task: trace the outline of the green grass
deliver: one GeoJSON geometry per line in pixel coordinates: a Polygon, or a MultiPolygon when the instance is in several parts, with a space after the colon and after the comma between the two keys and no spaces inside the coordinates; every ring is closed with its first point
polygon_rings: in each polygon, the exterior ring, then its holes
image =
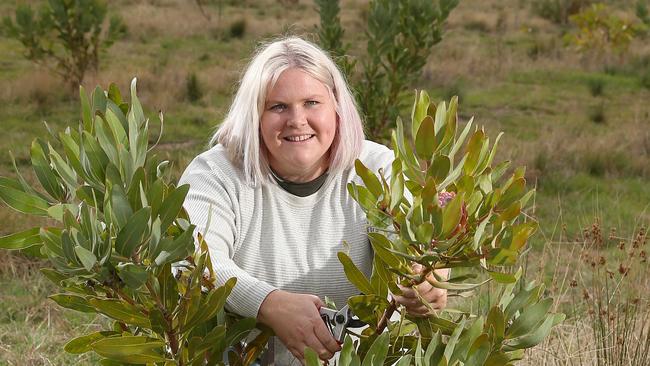
{"type": "Polygon", "coordinates": [[[0,314],[0,365],[67,365],[71,364],[96,365],[100,358],[93,354],[74,355],[63,352],[63,346],[72,338],[98,330],[107,324],[106,320],[98,316],[78,312],[58,307],[53,301],[46,299],[48,295],[58,292],[55,286],[39,273],[38,269],[44,263],[25,260],[24,258],[4,252],[0,252],[1,265],[0,270],[0,297],[2,301],[2,310],[0,314]]]}
{"type": "Polygon", "coordinates": [[[536,199],[536,216],[540,218],[541,229],[548,235],[558,220],[566,226],[568,232],[574,234],[580,233],[582,229],[591,225],[596,217],[608,227],[615,227],[621,233],[630,233],[641,226],[650,224],[650,200],[644,198],[650,197],[650,187],[644,179],[634,178],[604,179],[586,174],[579,174],[569,177],[558,177],[550,176],[541,178],[538,183],[536,199]]]}
{"type": "MultiPolygon", "coordinates": [[[[465,122],[472,115],[493,139],[500,130],[506,133],[500,144],[497,160],[512,159],[515,165],[528,165],[527,176],[530,185],[538,183],[534,214],[540,223],[540,232],[532,239],[536,249],[546,244],[564,227],[571,238],[598,219],[607,230],[612,226],[625,235],[650,222],[650,138],[643,140],[650,118],[650,90],[642,86],[641,77],[649,68],[647,48],[640,39],[625,64],[610,66],[606,71],[583,68],[578,58],[562,46],[561,29],[549,23],[540,23],[520,1],[495,2],[480,3],[462,2],[452,13],[443,41],[434,48],[426,74],[416,87],[429,90],[434,100],[460,93],[460,119],[465,122]],[[510,19],[503,35],[493,31],[493,18],[481,18],[483,13],[507,6],[510,19]],[[597,124],[590,120],[590,110],[604,102],[605,122],[597,124]],[[593,97],[588,84],[594,77],[604,81],[602,96],[593,97]],[[476,28],[487,27],[487,33],[468,28],[465,19],[473,20],[476,28]]],[[[220,16],[215,1],[204,6],[213,18],[193,34],[170,34],[165,24],[156,24],[152,29],[129,25],[129,35],[103,53],[99,73],[89,75],[85,86],[89,92],[96,80],[116,82],[125,95],[131,78],[137,75],[140,96],[150,118],[152,141],[158,130],[158,109],[164,111],[165,127],[158,154],[172,162],[172,174],[178,177],[189,161],[206,147],[206,143],[228,107],[240,73],[258,42],[291,27],[299,33],[310,32],[317,17],[310,2],[288,7],[275,0],[247,2],[245,7],[235,1],[223,2],[220,16]],[[204,92],[200,100],[191,104],[185,98],[185,79],[195,72],[204,92]],[[227,37],[229,24],[244,17],[248,25],[242,39],[227,37]]],[[[15,273],[0,270],[0,306],[8,311],[0,312],[0,364],[92,364],[97,360],[66,355],[59,351],[65,340],[98,320],[53,306],[45,297],[55,291],[36,271],[15,273]]],[[[75,127],[80,115],[77,94],[66,91],[59,79],[32,75],[45,70],[23,59],[20,43],[0,37],[0,83],[12,86],[0,92],[0,123],[4,138],[0,142],[0,175],[13,175],[8,150],[12,151],[28,180],[33,178],[27,166],[31,139],[48,137],[42,121],[46,120],[56,132],[68,125],[75,127]]],[[[365,53],[363,9],[365,1],[342,2],[346,42],[353,43],[349,51],[356,56],[365,53]]],[[[186,15],[179,22],[204,22],[194,2],[170,1],[146,5],[162,11],[169,8],[186,15]]],[[[0,207],[1,235],[38,224],[2,206],[0,207]]],[[[136,4],[122,1],[110,10],[126,15],[136,4]]],[[[14,5],[2,3],[0,13],[11,14],[14,5]]],[[[535,250],[528,254],[531,261],[539,253],[535,250]]]]}

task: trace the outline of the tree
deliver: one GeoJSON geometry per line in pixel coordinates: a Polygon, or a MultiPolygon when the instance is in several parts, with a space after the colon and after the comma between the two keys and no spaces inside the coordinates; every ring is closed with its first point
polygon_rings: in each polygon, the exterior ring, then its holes
{"type": "MultiPolygon", "coordinates": [[[[78,129],[70,128],[58,134],[56,141],[50,142],[35,139],[31,146],[31,164],[42,189],[37,191],[16,171],[18,179],[0,177],[0,200],[19,212],[49,218],[54,224],[30,229],[0,238],[0,248],[15,250],[36,247],[54,268],[42,268],[42,273],[63,291],[49,297],[60,306],[82,312],[99,313],[113,320],[112,328],[79,336],[66,344],[65,351],[75,354],[93,351],[103,357],[108,364],[173,364],[178,365],[215,364],[256,325],[255,319],[241,319],[223,311],[225,300],[236,282],[234,278],[217,288],[206,244],[200,236],[194,238],[194,229],[182,207],[189,186],[176,186],[165,173],[166,161],[161,162],[150,153],[148,130],[149,125],[136,94],[135,78],[131,85],[131,104],[123,101],[119,90],[112,84],[108,92],[96,88],[90,100],[81,88],[82,122],[78,129]],[[201,245],[195,253],[195,240],[201,245]]],[[[230,364],[244,364],[261,352],[270,332],[260,333],[257,343],[239,353],[229,352],[230,364]]]]}
{"type": "MultiPolygon", "coordinates": [[[[500,135],[490,149],[490,140],[482,129],[474,128],[471,119],[458,136],[457,129],[457,97],[448,104],[431,102],[425,91],[416,96],[411,116],[411,126],[406,130],[399,118],[391,137],[396,156],[389,180],[381,171],[377,174],[368,170],[359,160],[356,164],[356,171],[363,180],[363,186],[350,183],[348,189],[353,198],[362,206],[373,229],[369,235],[375,253],[372,276],[368,279],[342,251],[339,256],[349,280],[361,291],[362,295],[351,297],[347,302],[353,312],[369,325],[356,342],[346,339],[341,356],[342,365],[362,364],[382,365],[409,365],[413,363],[425,365],[509,365],[522,358],[525,350],[541,342],[550,332],[553,326],[563,321],[565,315],[549,313],[553,300],[544,296],[544,286],[525,282],[519,270],[514,274],[505,269],[515,265],[528,239],[536,231],[537,223],[526,219],[523,211],[535,191],[525,189],[524,168],[517,168],[508,178],[502,178],[509,167],[509,162],[492,165],[500,135]],[[400,321],[388,321],[397,307],[395,300],[388,300],[390,295],[402,293],[398,286],[414,287],[425,281],[449,291],[450,296],[471,296],[476,289],[490,281],[501,284],[500,294],[494,297],[485,313],[476,311],[457,314],[435,311],[428,318],[412,317],[403,312],[400,321]],[[457,274],[447,280],[436,275],[434,270],[452,267],[457,274]],[[412,270],[417,262],[422,267],[421,272],[412,270]]],[[[312,354],[309,365],[319,364],[312,354]]]]}
{"type": "Polygon", "coordinates": [[[316,0],[320,16],[320,25],[317,29],[321,46],[332,53],[343,70],[352,82],[370,136],[379,139],[388,138],[390,127],[407,103],[410,93],[407,89],[419,76],[435,44],[441,41],[444,23],[452,9],[458,4],[458,0],[408,0],[404,1],[374,0],[370,2],[367,29],[367,54],[361,61],[363,68],[358,74],[353,74],[355,63],[345,56],[348,47],[342,44],[343,30],[340,23],[338,0],[316,0]]]}
{"type": "Polygon", "coordinates": [[[643,29],[641,25],[627,21],[613,14],[609,8],[603,4],[593,4],[593,5],[570,17],[570,21],[577,28],[572,32],[567,34],[564,39],[566,43],[573,46],[576,50],[584,55],[592,55],[598,58],[603,59],[610,54],[615,54],[622,59],[628,51],[632,40],[638,35],[642,33],[643,29]]]}
{"type": "Polygon", "coordinates": [[[111,17],[107,28],[103,26],[107,11],[107,5],[102,0],[49,0],[47,4],[43,6],[39,14],[35,13],[29,5],[22,4],[17,7],[15,14],[15,21],[8,16],[3,19],[3,30],[8,36],[21,42],[25,49],[25,58],[39,64],[46,66],[64,79],[70,86],[72,90],[76,89],[83,81],[85,75],[88,70],[97,70],[99,66],[99,55],[101,50],[110,47],[114,41],[126,33],[126,28],[119,17],[115,16],[111,17]]]}

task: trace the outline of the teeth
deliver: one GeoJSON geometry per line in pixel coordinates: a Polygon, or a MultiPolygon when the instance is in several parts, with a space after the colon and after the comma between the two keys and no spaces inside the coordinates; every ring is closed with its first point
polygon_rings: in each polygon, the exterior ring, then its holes
{"type": "Polygon", "coordinates": [[[304,141],[312,137],[314,135],[301,135],[299,136],[289,136],[284,139],[286,139],[293,142],[297,142],[304,141]]]}

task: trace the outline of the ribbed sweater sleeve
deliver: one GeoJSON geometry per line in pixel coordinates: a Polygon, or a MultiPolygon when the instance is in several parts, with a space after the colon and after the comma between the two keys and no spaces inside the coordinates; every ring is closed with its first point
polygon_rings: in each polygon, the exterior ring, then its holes
{"type": "Polygon", "coordinates": [[[218,284],[222,284],[232,277],[237,278],[237,283],[227,300],[226,305],[228,309],[246,317],[256,317],[261,304],[268,294],[277,288],[257,279],[241,268],[232,260],[235,250],[235,244],[238,232],[237,201],[235,187],[230,185],[227,179],[220,179],[226,175],[216,166],[209,166],[205,161],[195,160],[184,173],[179,184],[190,184],[190,188],[185,200],[184,205],[192,223],[196,226],[196,231],[203,235],[209,249],[218,284]]]}

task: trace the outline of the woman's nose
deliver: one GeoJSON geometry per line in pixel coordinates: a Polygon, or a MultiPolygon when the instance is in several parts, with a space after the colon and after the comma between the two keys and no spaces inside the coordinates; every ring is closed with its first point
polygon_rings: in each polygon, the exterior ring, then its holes
{"type": "Polygon", "coordinates": [[[307,124],[307,118],[305,112],[301,109],[303,108],[296,107],[298,108],[291,108],[290,113],[288,117],[287,125],[291,127],[301,127],[307,124]]]}

